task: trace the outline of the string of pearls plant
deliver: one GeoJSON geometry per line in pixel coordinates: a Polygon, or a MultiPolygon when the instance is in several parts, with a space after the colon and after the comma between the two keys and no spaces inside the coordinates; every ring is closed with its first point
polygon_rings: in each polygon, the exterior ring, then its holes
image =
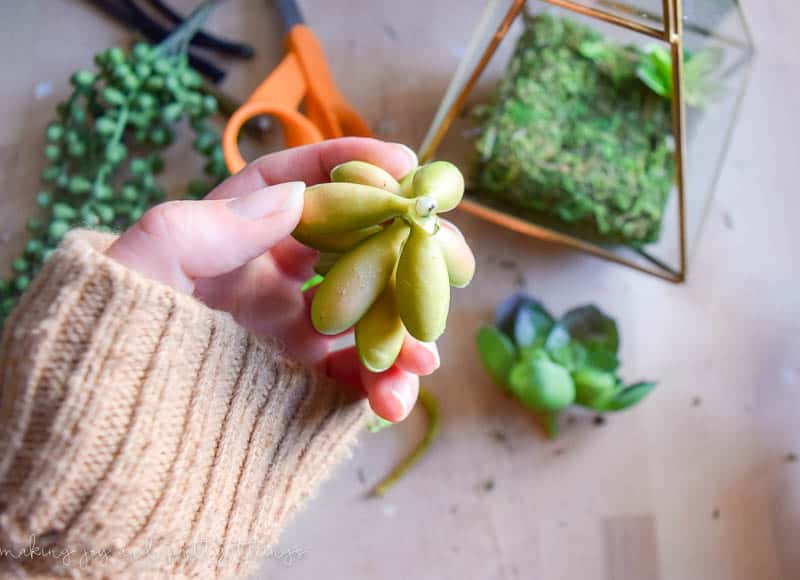
{"type": "Polygon", "coordinates": [[[204,169],[207,180],[190,182],[187,197],[200,198],[228,175],[221,149],[219,135],[208,121],[217,111],[217,100],[203,90],[201,77],[188,63],[187,51],[190,39],[201,26],[213,6],[213,2],[205,2],[181,26],[159,45],[136,44],[128,54],[117,46],[95,55],[96,71],[80,70],[71,75],[72,95],[57,106],[57,119],[47,127],[44,155],[49,164],[41,172],[42,190],[35,195],[40,214],[26,221],[30,237],[22,254],[12,262],[12,276],[0,279],[0,327],[15,306],[19,298],[67,232],[74,227],[89,227],[103,231],[119,231],[134,223],[150,206],[164,200],[165,194],[155,177],[164,170],[163,151],[173,142],[175,126],[186,120],[194,133],[193,148],[207,159],[204,169]]]}

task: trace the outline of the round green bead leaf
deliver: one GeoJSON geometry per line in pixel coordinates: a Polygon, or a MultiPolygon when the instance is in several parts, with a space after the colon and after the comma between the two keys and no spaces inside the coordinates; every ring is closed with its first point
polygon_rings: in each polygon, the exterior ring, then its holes
{"type": "Polygon", "coordinates": [[[12,270],[17,273],[21,274],[27,272],[30,267],[30,263],[24,258],[16,258],[12,263],[12,270]]]}
{"type": "Polygon", "coordinates": [[[50,161],[55,161],[59,159],[61,155],[61,148],[57,145],[52,143],[45,146],[44,150],[44,154],[46,158],[50,161]]]}
{"type": "Polygon", "coordinates": [[[67,144],[67,152],[71,158],[80,158],[84,156],[86,152],[86,147],[81,141],[78,141],[67,144]]]}
{"type": "Polygon", "coordinates": [[[154,49],[149,45],[145,43],[138,43],[133,46],[131,53],[134,59],[140,61],[150,61],[154,53],[154,49]]]}
{"type": "Polygon", "coordinates": [[[48,140],[52,141],[56,141],[60,140],[63,136],[64,132],[63,126],[57,123],[53,123],[48,126],[46,134],[48,140]]]}
{"type": "Polygon", "coordinates": [[[55,220],[49,225],[48,230],[48,234],[51,238],[55,240],[59,240],[64,237],[70,228],[69,224],[63,220],[55,220]]]}
{"type": "Polygon", "coordinates": [[[52,214],[55,220],[64,220],[68,221],[74,219],[77,215],[77,211],[72,207],[66,203],[58,202],[53,205],[52,214]]]}
{"type": "Polygon", "coordinates": [[[112,142],[108,144],[105,150],[105,158],[111,163],[115,164],[120,162],[124,160],[127,154],[127,149],[124,144],[112,142]]]}
{"type": "Polygon", "coordinates": [[[49,192],[45,191],[40,191],[37,195],[37,205],[40,207],[45,208],[50,206],[52,202],[52,196],[49,192]]]}
{"type": "Polygon", "coordinates": [[[26,253],[34,257],[38,257],[44,250],[44,246],[41,240],[33,239],[28,241],[26,245],[26,253]]]}
{"type": "Polygon", "coordinates": [[[86,178],[82,176],[73,176],[69,181],[68,188],[71,193],[77,194],[81,194],[90,191],[91,187],[91,182],[86,178]]]}
{"type": "Polygon", "coordinates": [[[20,292],[24,292],[27,288],[30,282],[30,278],[26,275],[19,275],[15,281],[15,285],[16,289],[20,292]]]}
{"type": "Polygon", "coordinates": [[[99,135],[108,136],[112,135],[114,132],[116,127],[116,123],[111,119],[107,117],[98,117],[95,122],[95,130],[99,135]]]}
{"type": "Polygon", "coordinates": [[[113,47],[107,51],[108,62],[114,65],[122,64],[125,59],[125,55],[121,48],[117,47],[113,47]]]}

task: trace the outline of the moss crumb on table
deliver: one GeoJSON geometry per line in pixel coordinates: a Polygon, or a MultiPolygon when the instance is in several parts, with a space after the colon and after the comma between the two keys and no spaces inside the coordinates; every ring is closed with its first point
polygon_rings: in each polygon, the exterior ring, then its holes
{"type": "Polygon", "coordinates": [[[575,22],[545,14],[525,15],[525,29],[491,103],[474,110],[482,129],[476,144],[479,156],[473,183],[474,193],[485,201],[508,208],[521,217],[598,241],[640,246],[658,240],[663,211],[674,182],[674,149],[670,102],[651,91],[637,76],[636,70],[645,51],[637,47],[612,43],[598,33],[575,22]]]}

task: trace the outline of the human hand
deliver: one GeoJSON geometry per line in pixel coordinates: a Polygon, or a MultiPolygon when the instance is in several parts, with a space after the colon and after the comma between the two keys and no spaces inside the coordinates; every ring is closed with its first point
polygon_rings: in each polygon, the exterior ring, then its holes
{"type": "Polygon", "coordinates": [[[348,160],[362,160],[381,166],[398,179],[416,166],[416,155],[403,145],[362,138],[344,138],[292,149],[264,156],[218,186],[203,201],[178,201],[163,203],[151,209],[107,250],[108,255],[131,269],[194,296],[212,308],[229,312],[239,323],[256,335],[278,337],[293,357],[311,365],[338,382],[365,393],[374,412],[388,420],[397,421],[406,418],[418,396],[419,375],[431,374],[440,365],[436,345],[422,343],[407,335],[396,364],[383,373],[372,373],[362,366],[354,346],[333,352],[335,337],[322,335],[312,327],[309,310],[313,289],[301,294],[300,287],[311,276],[319,254],[290,237],[302,214],[304,186],[328,181],[331,168],[348,160]]]}

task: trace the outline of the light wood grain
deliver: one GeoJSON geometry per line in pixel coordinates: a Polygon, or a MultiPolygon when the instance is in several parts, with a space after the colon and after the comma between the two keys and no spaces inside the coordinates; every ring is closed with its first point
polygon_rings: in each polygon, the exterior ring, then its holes
{"type": "Polygon", "coordinates": [[[657,541],[654,518],[650,516],[623,516],[607,518],[604,522],[605,549],[607,564],[607,575],[610,580],[637,580],[641,579],[660,580],[660,568],[658,560],[657,541]]]}
{"type": "MultiPolygon", "coordinates": [[[[439,396],[444,416],[443,436],[426,459],[383,500],[364,500],[363,495],[420,435],[421,418],[364,439],[362,446],[287,530],[273,558],[266,561],[260,577],[274,579],[343,578],[527,579],[792,580],[800,577],[800,464],[786,461],[787,453],[800,453],[800,300],[798,296],[800,245],[796,217],[800,212],[796,173],[798,169],[800,9],[796,3],[751,0],[744,4],[759,52],[744,108],[687,285],[678,287],[504,231],[462,214],[455,218],[477,250],[478,274],[470,289],[455,292],[449,331],[441,342],[443,369],[424,382],[439,396]],[[579,303],[595,302],[617,316],[623,330],[624,376],[659,378],[658,390],[644,405],[595,427],[590,415],[578,415],[556,443],[542,440],[529,415],[490,384],[475,359],[472,335],[502,297],[522,286],[560,312],[579,303]],[[291,562],[278,555],[295,549],[291,562]]],[[[396,2],[307,0],[301,3],[329,56],[336,79],[346,95],[382,137],[418,146],[481,8],[481,1],[396,2]]],[[[0,21],[0,54],[5,55],[0,92],[0,235],[9,237],[0,247],[3,267],[24,243],[23,217],[32,211],[45,128],[56,100],[66,94],[68,72],[88,64],[94,52],[124,39],[126,34],[81,1],[31,0],[4,4],[0,21]],[[38,99],[33,95],[46,82],[54,92],[38,99]]],[[[247,39],[260,51],[255,62],[233,65],[225,89],[244,97],[279,60],[282,40],[276,15],[266,0],[232,0],[212,18],[213,29],[247,39]]],[[[188,155],[174,152],[171,167],[192,171],[188,155]]]]}

